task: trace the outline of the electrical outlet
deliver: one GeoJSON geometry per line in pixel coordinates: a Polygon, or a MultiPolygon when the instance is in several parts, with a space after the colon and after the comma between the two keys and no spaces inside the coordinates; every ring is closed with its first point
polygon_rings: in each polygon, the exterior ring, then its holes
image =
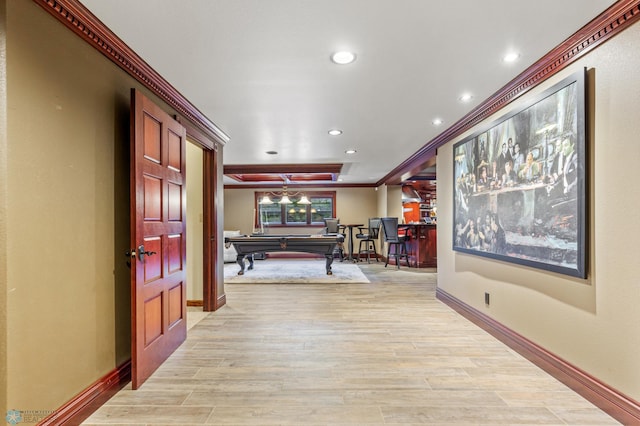
{"type": "Polygon", "coordinates": [[[489,306],[490,304],[490,294],[487,292],[485,292],[484,295],[485,301],[485,305],[489,306]]]}

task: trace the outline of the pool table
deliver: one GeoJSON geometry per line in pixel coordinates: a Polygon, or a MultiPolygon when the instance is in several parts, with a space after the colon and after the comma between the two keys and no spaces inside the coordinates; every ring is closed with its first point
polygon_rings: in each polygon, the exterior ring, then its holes
{"type": "Polygon", "coordinates": [[[249,261],[248,271],[253,269],[253,254],[260,252],[301,252],[325,255],[326,261],[326,272],[328,276],[332,274],[331,266],[333,262],[334,251],[338,245],[343,243],[344,239],[343,235],[261,235],[257,236],[251,236],[229,237],[225,238],[225,244],[232,244],[237,252],[237,262],[241,269],[237,275],[243,275],[245,269],[244,258],[246,257],[249,261]]]}

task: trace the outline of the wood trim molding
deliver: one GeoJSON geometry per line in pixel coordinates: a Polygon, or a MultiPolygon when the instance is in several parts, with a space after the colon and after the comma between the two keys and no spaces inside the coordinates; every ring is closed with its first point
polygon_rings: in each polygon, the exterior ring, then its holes
{"type": "Polygon", "coordinates": [[[220,188],[218,180],[218,151],[204,151],[203,166],[203,261],[204,268],[203,273],[203,311],[210,312],[216,310],[225,303],[219,304],[219,292],[224,292],[224,286],[218,282],[218,271],[223,263],[218,251],[220,246],[218,242],[222,235],[218,230],[218,224],[224,209],[219,208],[218,204],[224,190],[220,188]]]}
{"type": "MultiPolygon", "coordinates": [[[[329,182],[323,183],[315,183],[309,183],[301,184],[303,183],[288,184],[286,185],[288,189],[305,188],[307,189],[312,188],[321,188],[324,190],[331,190],[335,188],[376,188],[378,185],[374,183],[353,183],[355,184],[329,182]]],[[[224,189],[276,189],[281,190],[284,184],[259,183],[252,183],[250,184],[224,184],[224,189]]]]}
{"type": "Polygon", "coordinates": [[[78,425],[112,397],[128,383],[131,381],[131,359],[124,363],[107,374],[77,395],[71,400],[41,421],[38,425],[43,426],[78,425]]]}
{"type": "Polygon", "coordinates": [[[187,300],[187,307],[203,307],[204,305],[204,300],[187,300]]]}
{"type": "Polygon", "coordinates": [[[435,138],[428,142],[419,150],[381,179],[378,184],[397,185],[424,169],[429,160],[435,155],[439,147],[472,128],[491,115],[499,111],[518,98],[580,58],[587,53],[624,30],[640,19],[640,0],[620,0],[544,56],[454,124],[435,138]]]}
{"type": "Polygon", "coordinates": [[[618,421],[624,424],[640,424],[640,403],[610,387],[584,371],[557,356],[474,308],[458,299],[438,287],[436,293],[436,298],[502,342],[576,392],[618,421]]]}
{"type": "Polygon", "coordinates": [[[343,163],[327,163],[317,164],[267,164],[245,165],[224,165],[223,172],[225,175],[242,174],[291,174],[318,173],[339,174],[343,167],[343,163]]]}
{"type": "Polygon", "coordinates": [[[216,140],[211,138],[208,133],[201,132],[198,127],[197,127],[189,121],[185,120],[178,116],[174,116],[174,119],[186,128],[187,136],[188,139],[198,145],[204,150],[211,150],[217,152],[219,146],[216,140]]]}
{"type": "Polygon", "coordinates": [[[77,0],[33,0],[67,27],[139,82],[157,96],[196,125],[205,133],[214,140],[223,145],[231,139],[226,134],[192,104],[99,20],[83,5],[77,0]]]}
{"type": "Polygon", "coordinates": [[[216,310],[220,308],[226,304],[226,294],[221,295],[216,301],[215,309],[213,310],[216,310]]]}
{"type": "Polygon", "coordinates": [[[321,185],[334,183],[338,178],[343,167],[343,163],[329,163],[325,164],[270,164],[248,165],[224,165],[223,172],[226,178],[231,179],[241,184],[260,184],[264,182],[274,182],[273,185],[292,185],[296,184],[311,185],[321,185]]]}

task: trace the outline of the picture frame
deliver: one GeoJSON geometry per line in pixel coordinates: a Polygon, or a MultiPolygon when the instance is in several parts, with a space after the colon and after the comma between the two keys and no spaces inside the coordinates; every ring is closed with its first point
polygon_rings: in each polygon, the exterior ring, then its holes
{"type": "Polygon", "coordinates": [[[586,279],[586,195],[585,170],[587,162],[586,137],[587,122],[586,111],[586,68],[569,76],[533,98],[522,106],[454,145],[453,150],[454,195],[453,250],[586,279]]]}

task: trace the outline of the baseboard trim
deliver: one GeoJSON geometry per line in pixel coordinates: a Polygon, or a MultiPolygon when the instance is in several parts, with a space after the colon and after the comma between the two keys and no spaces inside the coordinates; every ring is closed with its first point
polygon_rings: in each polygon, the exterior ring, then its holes
{"type": "Polygon", "coordinates": [[[203,307],[204,305],[204,301],[202,300],[187,300],[187,307],[203,307]]]}
{"type": "Polygon", "coordinates": [[[610,387],[589,374],[550,352],[469,305],[456,298],[443,290],[436,288],[436,297],[441,301],[469,320],[483,329],[570,388],[615,419],[623,424],[640,424],[640,403],[610,387]]]}
{"type": "Polygon", "coordinates": [[[216,304],[214,308],[214,311],[217,310],[226,304],[226,294],[222,294],[216,301],[216,304]]]}
{"type": "Polygon", "coordinates": [[[95,382],[68,402],[41,421],[38,425],[50,426],[73,425],[78,425],[87,418],[128,383],[131,381],[131,359],[124,363],[100,379],[95,382]]]}

